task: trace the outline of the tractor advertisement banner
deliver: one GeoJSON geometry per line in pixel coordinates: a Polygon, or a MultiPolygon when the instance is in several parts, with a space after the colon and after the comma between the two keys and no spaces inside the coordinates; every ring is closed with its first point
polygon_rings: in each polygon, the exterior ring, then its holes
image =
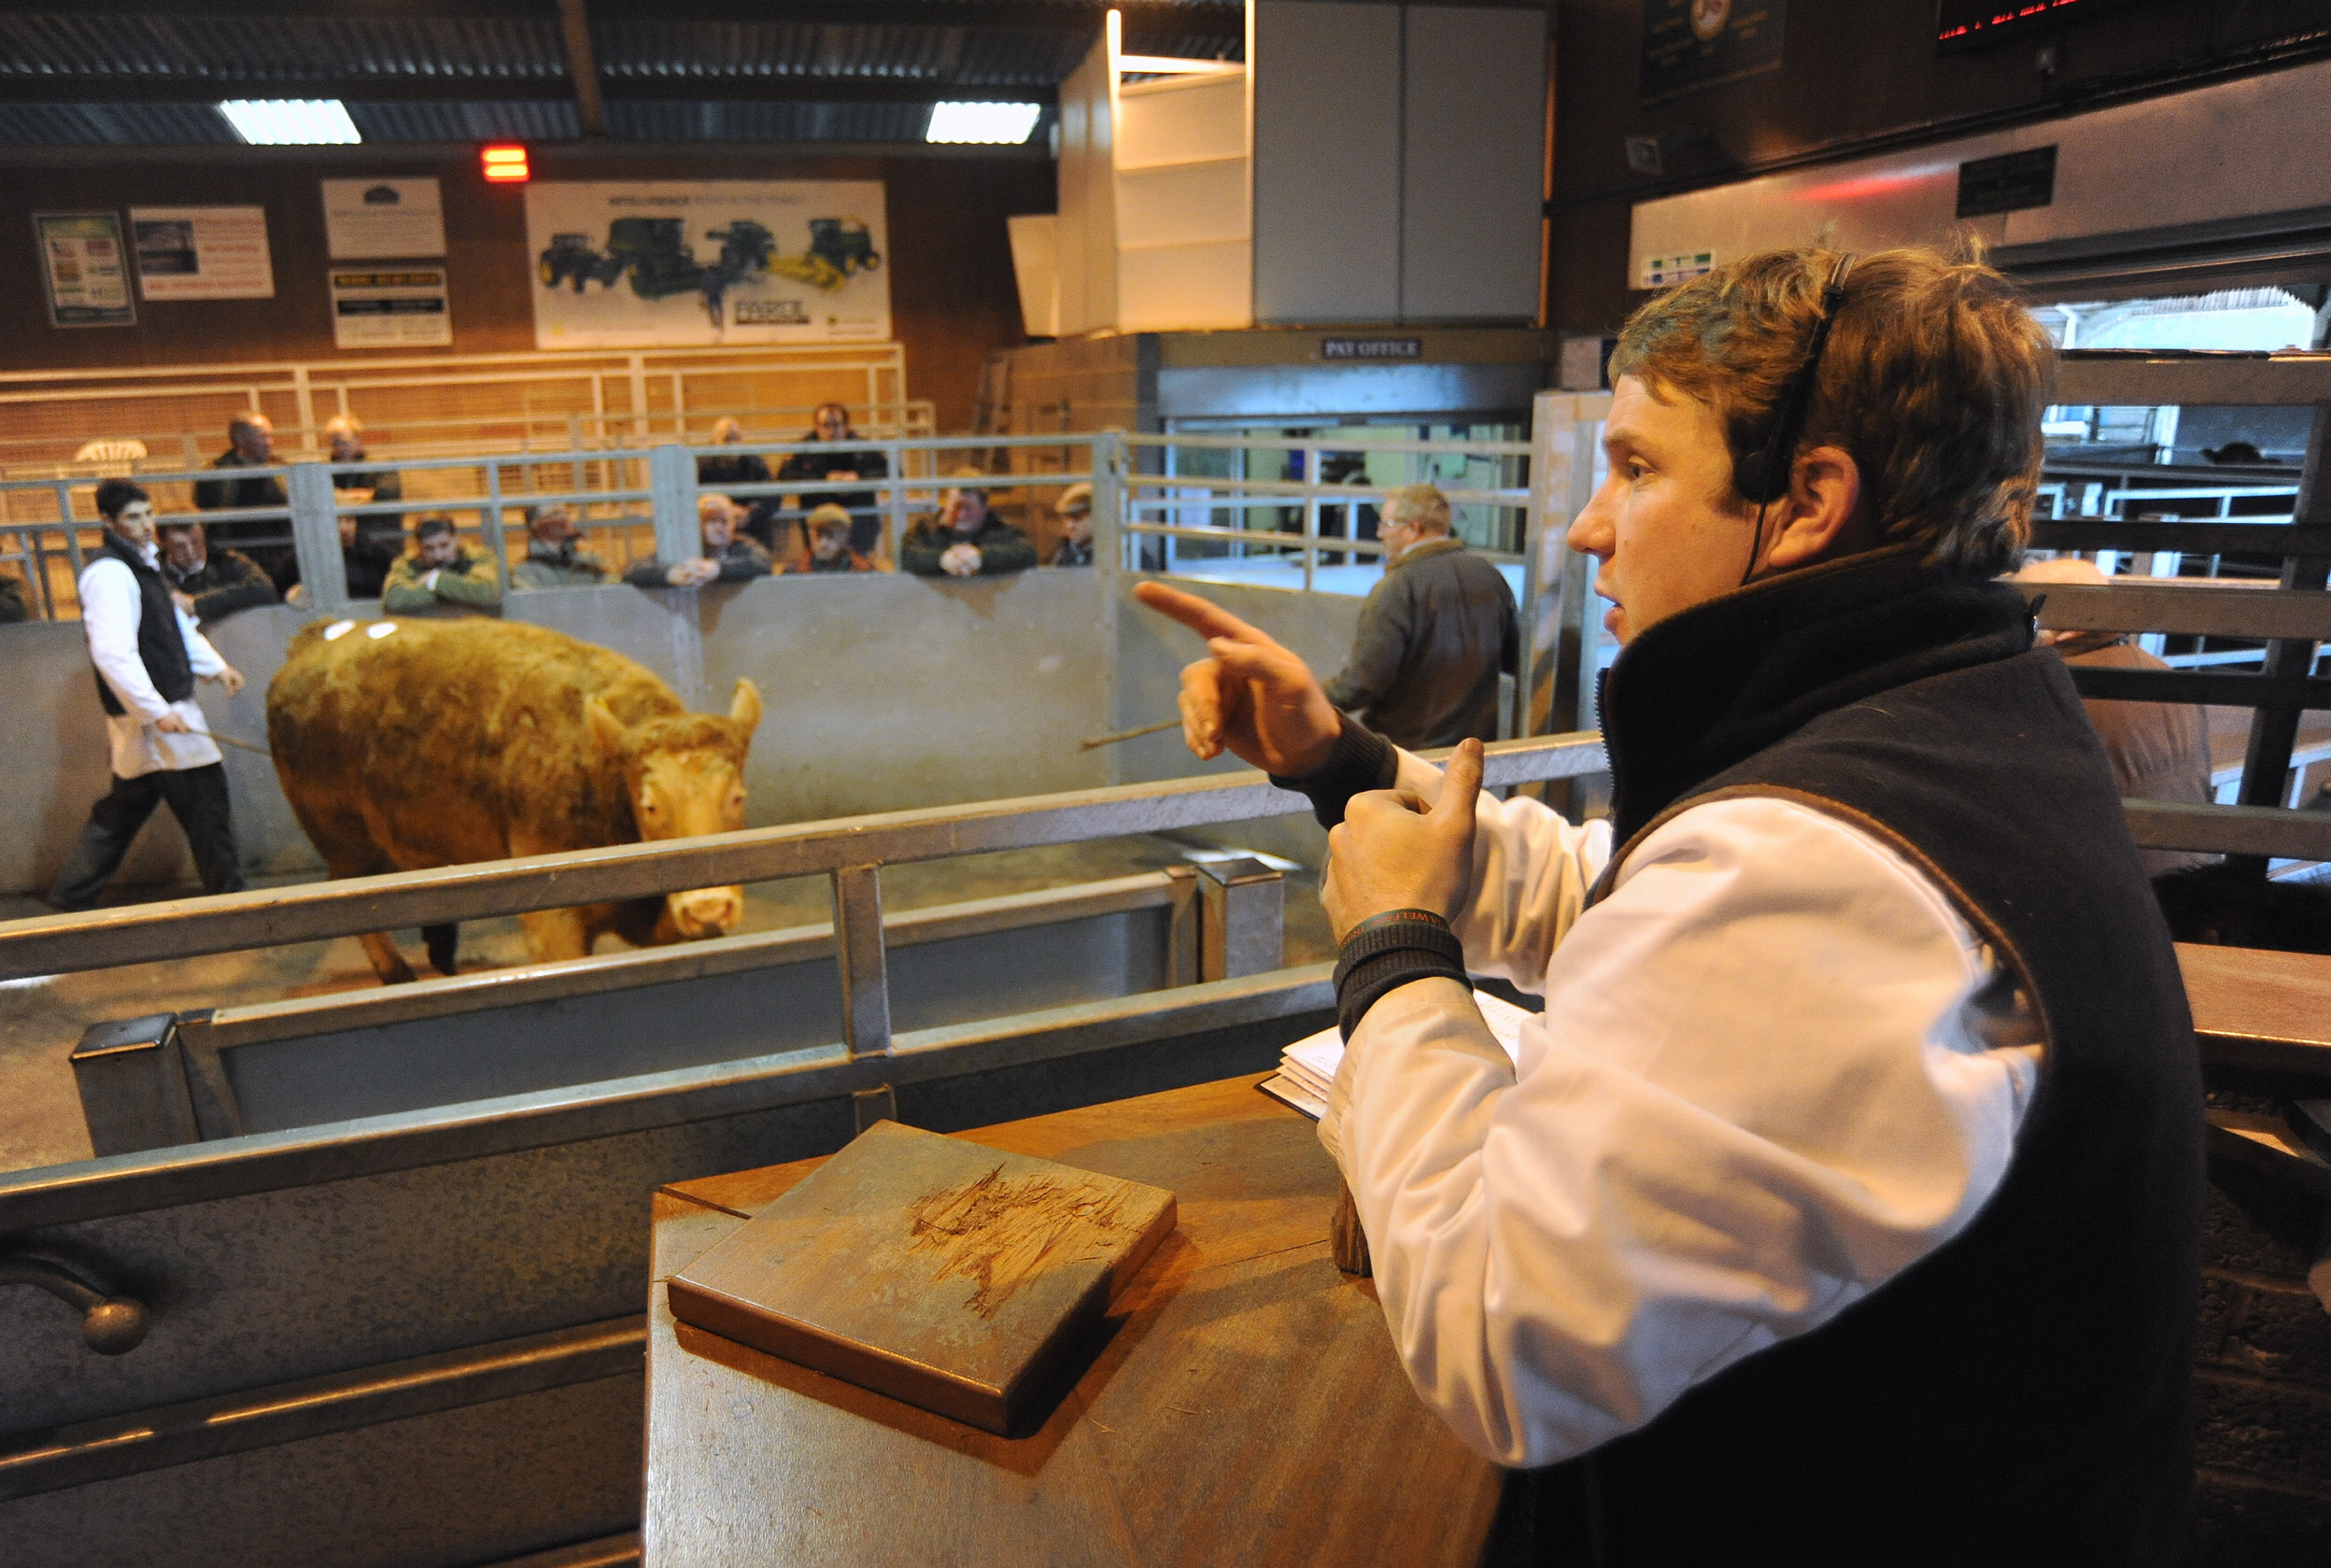
{"type": "Polygon", "coordinates": [[[731,346],[886,340],[891,336],[884,190],[883,182],[537,182],[526,189],[537,345],[544,349],[731,346]]]}

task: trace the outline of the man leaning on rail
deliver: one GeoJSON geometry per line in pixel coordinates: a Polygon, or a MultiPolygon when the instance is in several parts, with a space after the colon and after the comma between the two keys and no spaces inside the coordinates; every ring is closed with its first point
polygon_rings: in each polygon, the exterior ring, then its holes
{"type": "Polygon", "coordinates": [[[1559,1529],[1549,1500],[1588,1487],[1603,1562],[2155,1563],[2177,1559],[2191,1462],[2185,1419],[2202,1187],[2197,1071],[2183,985],[2100,753],[2059,658],[2035,647],[2022,596],[1998,582],[2027,535],[2053,350],[1999,274],[1917,249],[1860,260],[1805,250],[1752,255],[1646,304],[1613,356],[1607,481],[1573,524],[1622,648],[1603,699],[1615,820],[1575,827],[1533,801],[1481,796],[1477,742],[1437,770],[1341,717],[1294,655],[1198,599],[1144,584],[1142,598],[1208,637],[1212,657],[1184,671],[1184,734],[1201,756],[1230,749],[1310,796],[1333,832],[1323,898],[1341,943],[1336,1004],[1349,1045],[1321,1131],[1353,1190],[1392,1338],[1419,1392],[1473,1448],[1512,1467],[1586,1460],[1536,1491],[1542,1542],[1559,1529]],[[1545,996],[1509,1061],[1470,999],[1468,968],[1545,996]]]}
{"type": "Polygon", "coordinates": [[[94,501],[106,525],[102,546],[81,573],[78,588],[85,636],[107,722],[111,787],[95,804],[73,854],[48,894],[50,905],[73,911],[93,906],[157,804],[166,801],[185,833],[206,894],[242,889],[222,756],[192,699],[197,679],[218,680],[232,697],[245,682],[200,633],[191,614],[177,604],[158,565],[153,510],[144,488],[118,478],[99,485],[94,501]]]}

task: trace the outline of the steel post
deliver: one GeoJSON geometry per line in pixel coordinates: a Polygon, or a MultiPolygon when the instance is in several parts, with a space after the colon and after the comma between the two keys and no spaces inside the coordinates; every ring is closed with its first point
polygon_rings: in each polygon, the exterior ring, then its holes
{"type": "Polygon", "coordinates": [[[337,505],[328,464],[311,461],[290,464],[286,476],[286,489],[290,510],[290,531],[302,582],[305,584],[310,603],[322,613],[337,614],[349,603],[345,560],[339,540],[337,505]]]}
{"type": "Polygon", "coordinates": [[[1203,905],[1200,964],[1202,980],[1212,981],[1240,978],[1279,969],[1283,957],[1284,883],[1279,872],[1250,857],[1201,864],[1198,882],[1203,905]]]}
{"type": "Polygon", "coordinates": [[[649,485],[657,559],[667,565],[703,555],[702,538],[697,514],[697,486],[695,459],[685,446],[666,443],[651,449],[649,460],[649,485]]]}
{"type": "Polygon", "coordinates": [[[101,1157],[192,1143],[199,1137],[174,1014],[163,1013],[91,1026],[69,1057],[95,1155],[101,1157]]]}

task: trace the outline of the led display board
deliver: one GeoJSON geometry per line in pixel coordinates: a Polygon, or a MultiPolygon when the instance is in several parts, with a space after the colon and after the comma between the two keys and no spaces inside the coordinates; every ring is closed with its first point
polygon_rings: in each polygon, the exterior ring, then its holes
{"type": "Polygon", "coordinates": [[[2127,0],[1939,0],[1936,28],[1939,47],[1942,51],[1976,48],[2037,32],[2126,5],[2127,0]]]}

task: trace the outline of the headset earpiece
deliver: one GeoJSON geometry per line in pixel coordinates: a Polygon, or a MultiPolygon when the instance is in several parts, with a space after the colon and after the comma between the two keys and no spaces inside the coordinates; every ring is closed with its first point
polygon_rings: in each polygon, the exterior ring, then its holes
{"type": "Polygon", "coordinates": [[[1787,494],[1793,471],[1794,447],[1801,436],[1817,380],[1819,365],[1836,314],[1845,301],[1845,282],[1858,257],[1850,253],[1841,256],[1822,291],[1817,318],[1810,335],[1804,360],[1775,403],[1771,430],[1762,451],[1736,464],[1734,485],[1740,495],[1758,505],[1755,534],[1741,581],[1745,586],[1762,552],[1764,508],[1787,494]]]}

